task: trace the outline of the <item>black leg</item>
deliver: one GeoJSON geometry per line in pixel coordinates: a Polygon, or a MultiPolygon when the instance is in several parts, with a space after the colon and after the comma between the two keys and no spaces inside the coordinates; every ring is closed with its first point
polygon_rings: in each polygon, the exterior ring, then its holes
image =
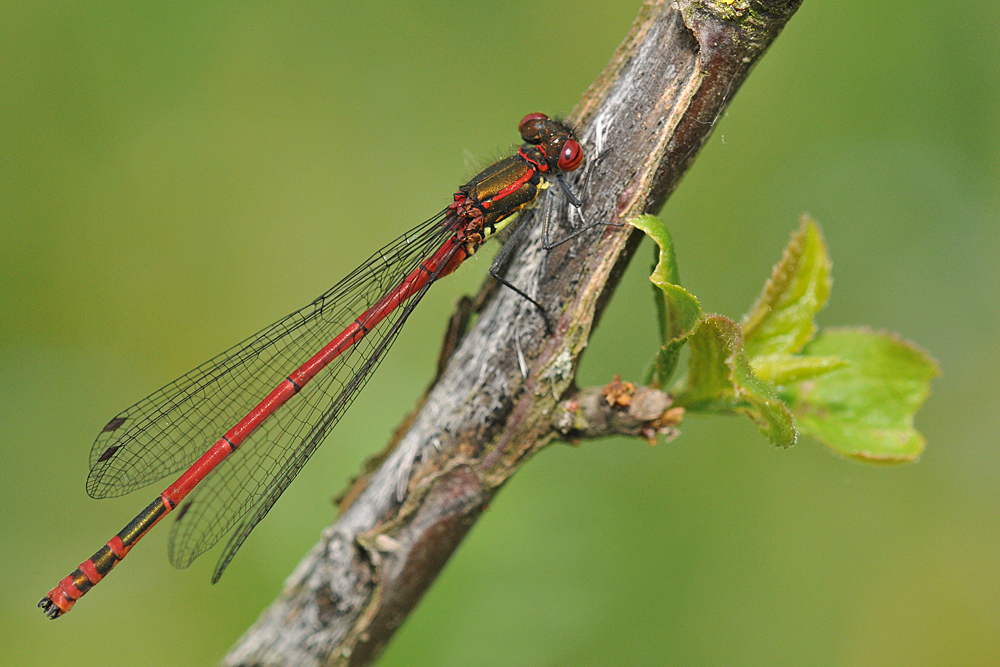
{"type": "MultiPolygon", "coordinates": [[[[543,242],[543,248],[548,251],[596,227],[603,226],[623,227],[623,223],[587,223],[582,211],[583,201],[572,191],[561,172],[556,172],[555,180],[571,205],[576,209],[584,225],[556,243],[550,241],[550,227],[552,196],[547,198],[545,204],[543,242]]],[[[550,336],[553,331],[548,315],[542,305],[536,300],[501,276],[500,273],[509,256],[520,242],[529,226],[521,221],[512,235],[500,249],[490,267],[489,273],[497,282],[513,291],[535,306],[543,320],[547,332],[550,336]]],[[[583,191],[587,191],[595,166],[612,151],[610,147],[592,161],[584,178],[583,191]]]]}
{"type": "MultiPolygon", "coordinates": [[[[556,175],[556,179],[561,188],[566,194],[569,201],[577,210],[582,222],[583,226],[558,241],[551,241],[549,222],[550,217],[547,209],[543,244],[544,250],[551,250],[596,227],[623,227],[624,223],[588,223],[583,213],[581,199],[574,194],[560,172],[556,175]]],[[[612,152],[613,148],[608,148],[599,154],[588,167],[581,192],[586,192],[597,164],[612,152]]]]}
{"type": "Polygon", "coordinates": [[[543,306],[536,300],[501,276],[500,273],[510,254],[519,244],[529,226],[522,219],[513,234],[504,244],[494,259],[489,270],[490,275],[502,285],[510,289],[535,306],[543,320],[547,334],[551,335],[553,331],[547,314],[543,306]]]}

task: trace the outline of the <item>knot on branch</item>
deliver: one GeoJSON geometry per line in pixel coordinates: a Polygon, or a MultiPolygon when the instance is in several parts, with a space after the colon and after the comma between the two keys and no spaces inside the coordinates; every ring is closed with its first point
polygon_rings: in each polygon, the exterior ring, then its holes
{"type": "Polygon", "coordinates": [[[552,426],[565,440],[574,441],[616,435],[641,436],[653,445],[663,435],[668,441],[680,435],[676,427],[683,420],[684,408],[672,407],[672,396],[657,389],[622,381],[617,375],[612,382],[602,387],[592,387],[581,390],[559,404],[553,415],[552,426]]]}

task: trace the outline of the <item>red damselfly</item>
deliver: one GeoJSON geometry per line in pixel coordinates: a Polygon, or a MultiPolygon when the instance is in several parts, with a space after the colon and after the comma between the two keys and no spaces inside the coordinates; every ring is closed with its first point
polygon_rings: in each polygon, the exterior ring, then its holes
{"type": "MultiPolygon", "coordinates": [[[[526,115],[518,127],[525,143],[517,153],[488,167],[457,191],[452,204],[386,246],[317,299],[214,358],[114,417],[105,425],[91,449],[87,492],[94,498],[118,497],[178,471],[185,471],[121,531],[37,603],[50,618],[58,618],[117,565],[149,529],[180,505],[167,548],[172,565],[185,567],[235,527],[214,571],[213,582],[217,581],[241,545],[316,450],[373,373],[410,314],[432,283],[453,271],[489,239],[511,224],[553,177],[578,209],[582,205],[562,179],[562,173],[576,170],[584,160],[581,146],[569,126],[538,113],[526,115]]],[[[525,229],[521,224],[504,245],[492,265],[491,275],[537,306],[548,329],[544,308],[500,276],[499,269],[525,229]]]]}

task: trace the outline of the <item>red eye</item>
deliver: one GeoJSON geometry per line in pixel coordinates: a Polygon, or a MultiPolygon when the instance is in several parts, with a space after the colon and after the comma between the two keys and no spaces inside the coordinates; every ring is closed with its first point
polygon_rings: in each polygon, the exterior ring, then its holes
{"type": "Polygon", "coordinates": [[[519,133],[523,128],[528,122],[535,120],[547,120],[548,118],[545,114],[539,113],[534,113],[526,115],[520,122],[519,125],[519,133]]]}
{"type": "Polygon", "coordinates": [[[583,159],[583,152],[579,143],[573,139],[567,139],[560,153],[557,163],[559,169],[566,172],[575,170],[579,167],[583,159]]]}

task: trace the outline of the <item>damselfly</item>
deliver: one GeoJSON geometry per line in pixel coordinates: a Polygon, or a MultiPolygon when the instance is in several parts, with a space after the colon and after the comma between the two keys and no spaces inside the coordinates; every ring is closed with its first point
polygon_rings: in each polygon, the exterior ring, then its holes
{"type": "MultiPolygon", "coordinates": [[[[568,126],[539,113],[525,115],[518,128],[525,143],[514,155],[493,164],[458,189],[451,204],[383,248],[317,299],[207,362],[111,419],[103,428],[91,450],[87,492],[94,498],[118,497],[181,470],[185,471],[112,539],[49,592],[38,604],[51,619],[59,617],[106,575],[158,521],[177,508],[169,545],[169,560],[177,567],[187,566],[235,527],[216,567],[212,581],[217,581],[241,545],[320,445],[377,367],[408,317],[432,283],[453,271],[485,242],[509,226],[523,208],[534,202],[551,178],[560,184],[574,206],[582,206],[563,181],[561,173],[576,170],[584,160],[582,147],[568,126]]],[[[499,269],[524,227],[513,234],[498,254],[490,274],[537,306],[548,328],[548,319],[539,303],[500,276],[499,269]]]]}

